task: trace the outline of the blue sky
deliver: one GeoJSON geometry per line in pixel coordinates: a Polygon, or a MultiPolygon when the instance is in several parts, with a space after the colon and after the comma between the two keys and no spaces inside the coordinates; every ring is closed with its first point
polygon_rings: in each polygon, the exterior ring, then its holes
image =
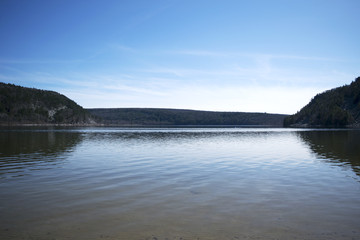
{"type": "Polygon", "coordinates": [[[0,81],[25,86],[57,91],[71,98],[84,107],[153,107],[224,111],[266,112],[292,114],[299,110],[316,94],[330,88],[348,84],[360,75],[360,0],[289,0],[285,1],[235,0],[210,1],[196,0],[92,1],[69,1],[65,0],[41,1],[1,0],[0,5],[0,81]]]}

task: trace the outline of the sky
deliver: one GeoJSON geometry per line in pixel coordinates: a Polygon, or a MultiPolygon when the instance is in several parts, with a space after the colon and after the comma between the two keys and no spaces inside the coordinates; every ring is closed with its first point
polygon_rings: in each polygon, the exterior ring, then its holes
{"type": "Polygon", "coordinates": [[[87,0],[82,1],[54,0],[50,1],[26,0],[0,0],[0,81],[23,86],[56,91],[67,96],[86,108],[140,107],[189,109],[219,111],[260,112],[294,114],[310,101],[313,96],[328,89],[351,83],[360,73],[360,1],[356,0],[208,0],[87,0]]]}

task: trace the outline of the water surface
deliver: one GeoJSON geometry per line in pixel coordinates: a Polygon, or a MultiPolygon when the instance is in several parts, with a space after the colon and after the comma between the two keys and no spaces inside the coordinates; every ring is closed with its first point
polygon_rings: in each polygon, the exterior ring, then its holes
{"type": "Polygon", "coordinates": [[[202,128],[141,129],[99,128],[38,129],[0,129],[0,239],[189,239],[360,239],[360,130],[311,130],[256,128],[202,128]]]}

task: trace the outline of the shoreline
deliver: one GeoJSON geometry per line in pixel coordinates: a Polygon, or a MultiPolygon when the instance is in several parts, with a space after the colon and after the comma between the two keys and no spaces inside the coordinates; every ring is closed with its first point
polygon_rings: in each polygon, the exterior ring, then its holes
{"type": "Polygon", "coordinates": [[[109,127],[118,128],[280,128],[297,129],[295,128],[304,129],[360,129],[360,125],[336,126],[312,126],[304,124],[300,125],[285,126],[277,125],[159,125],[153,124],[155,125],[149,124],[150,125],[144,124],[103,124],[99,123],[95,124],[94,123],[88,124],[79,123],[75,124],[64,124],[42,123],[12,123],[8,124],[4,123],[0,123],[0,128],[5,128],[10,127],[8,128],[19,127],[27,128],[36,127],[70,127],[68,128],[75,127],[94,127],[105,128],[109,127]]]}
{"type": "Polygon", "coordinates": [[[177,128],[175,127],[184,128],[284,128],[283,126],[279,125],[160,125],[132,124],[49,124],[27,123],[14,123],[8,124],[0,123],[0,127],[113,127],[136,128],[177,128]]]}

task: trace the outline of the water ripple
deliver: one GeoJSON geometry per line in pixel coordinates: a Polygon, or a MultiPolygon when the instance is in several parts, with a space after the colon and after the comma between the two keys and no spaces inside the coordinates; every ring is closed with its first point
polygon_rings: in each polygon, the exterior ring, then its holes
{"type": "Polygon", "coordinates": [[[347,239],[359,237],[358,222],[360,215],[359,155],[359,148],[353,145],[360,140],[358,132],[311,131],[282,129],[114,129],[83,129],[59,130],[50,134],[46,131],[34,132],[22,142],[23,132],[6,133],[1,139],[10,138],[20,146],[16,149],[12,147],[10,151],[3,149],[0,156],[0,218],[2,225],[0,239],[41,239],[56,238],[99,239],[105,236],[109,239],[237,239],[245,238],[274,239],[347,239]],[[20,145],[32,142],[32,137],[41,143],[30,148],[20,145]]]}

